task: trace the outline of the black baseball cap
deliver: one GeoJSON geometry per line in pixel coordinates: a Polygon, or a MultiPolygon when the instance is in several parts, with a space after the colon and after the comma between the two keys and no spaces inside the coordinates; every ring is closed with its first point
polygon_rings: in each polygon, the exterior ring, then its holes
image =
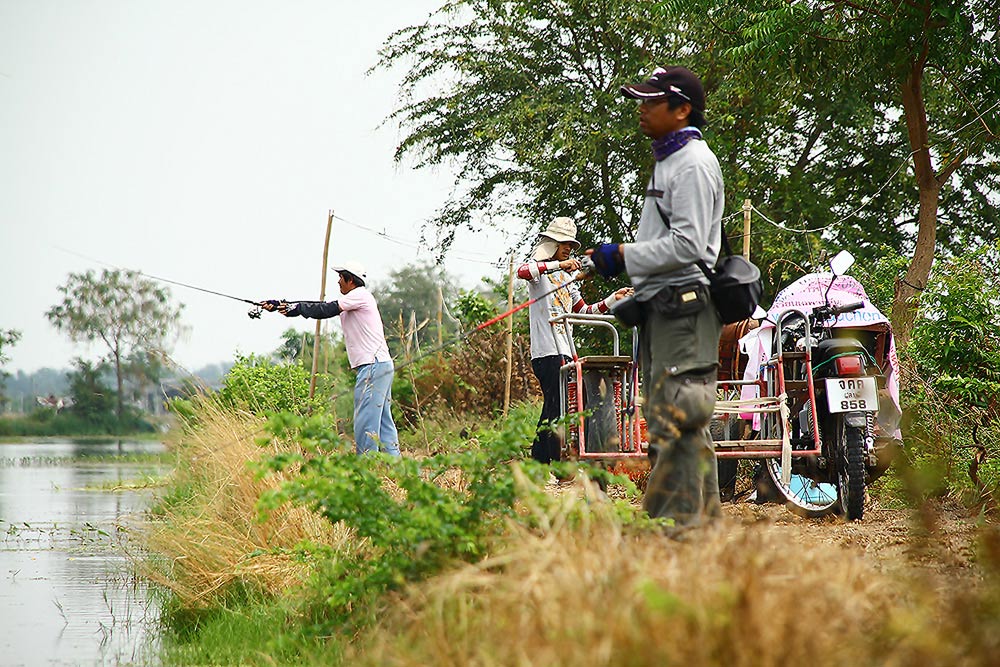
{"type": "Polygon", "coordinates": [[[650,100],[665,99],[671,96],[675,96],[690,103],[693,108],[703,113],[705,112],[705,96],[702,84],[698,76],[686,68],[678,66],[663,68],[657,68],[649,79],[642,83],[622,86],[620,90],[623,96],[640,100],[650,100]]]}

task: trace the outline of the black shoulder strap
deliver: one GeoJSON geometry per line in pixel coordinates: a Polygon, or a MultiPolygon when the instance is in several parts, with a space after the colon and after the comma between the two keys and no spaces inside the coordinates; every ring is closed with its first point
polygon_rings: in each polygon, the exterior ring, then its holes
{"type": "Polygon", "coordinates": [[[650,189],[646,191],[647,196],[652,196],[654,199],[654,205],[660,217],[667,229],[671,229],[671,225],[669,219],[660,207],[658,200],[662,196],[663,192],[657,189],[655,179],[656,164],[654,164],[651,180],[650,189]]]}
{"type": "MultiPolygon", "coordinates": [[[[731,256],[733,253],[721,219],[720,220],[720,231],[722,246],[726,256],[731,256]]],[[[699,259],[696,263],[709,280],[714,283],[716,278],[715,272],[708,268],[704,260],[699,259]]],[[[654,205],[656,209],[667,229],[671,228],[669,219],[660,207],[658,201],[654,201],[654,205]]],[[[656,165],[654,164],[651,180],[651,188],[646,194],[657,193],[655,179],[656,165]]]]}
{"type": "MultiPolygon", "coordinates": [[[[725,256],[730,256],[734,254],[725,231],[724,226],[720,218],[720,230],[722,247],[720,253],[724,250],[725,256]]],[[[709,280],[714,283],[717,279],[716,272],[709,269],[704,261],[704,260],[699,259],[696,263],[709,280]]]]}

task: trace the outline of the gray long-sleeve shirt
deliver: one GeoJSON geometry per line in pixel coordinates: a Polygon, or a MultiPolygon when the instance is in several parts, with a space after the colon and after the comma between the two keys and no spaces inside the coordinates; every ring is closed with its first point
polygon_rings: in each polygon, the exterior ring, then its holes
{"type": "Polygon", "coordinates": [[[721,222],[724,206],[724,189],[721,171],[717,158],[703,140],[694,140],[655,165],[643,206],[635,241],[622,245],[626,269],[632,281],[637,300],[647,301],[665,286],[709,281],[695,263],[700,258],[711,268],[716,264],[721,245],[721,222]],[[657,203],[670,224],[666,224],[657,209],[657,203]]]}

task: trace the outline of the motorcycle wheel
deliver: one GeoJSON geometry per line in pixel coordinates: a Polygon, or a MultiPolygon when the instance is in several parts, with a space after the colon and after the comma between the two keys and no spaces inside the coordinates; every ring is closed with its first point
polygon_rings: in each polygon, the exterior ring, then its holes
{"type": "MultiPolygon", "coordinates": [[[[793,513],[809,518],[815,518],[837,513],[841,510],[837,487],[833,484],[817,482],[803,475],[792,474],[788,484],[781,483],[781,459],[764,459],[763,464],[767,486],[774,491],[793,513]]],[[[758,494],[762,493],[759,486],[758,494]]]]}
{"type": "Polygon", "coordinates": [[[865,459],[864,434],[863,430],[855,427],[848,426],[838,419],[838,486],[841,508],[848,521],[862,520],[864,508],[865,486],[865,459]]]}

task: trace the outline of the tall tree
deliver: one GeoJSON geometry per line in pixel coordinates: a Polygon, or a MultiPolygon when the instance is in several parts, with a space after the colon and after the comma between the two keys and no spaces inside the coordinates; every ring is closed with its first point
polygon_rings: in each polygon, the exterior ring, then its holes
{"type": "MultiPolygon", "coordinates": [[[[713,30],[715,38],[704,47],[725,56],[731,81],[762,83],[770,94],[785,97],[790,89],[806,141],[790,142],[806,148],[802,155],[838,150],[858,167],[829,170],[829,176],[847,181],[867,176],[884,185],[872,195],[884,198],[870,209],[885,216],[881,226],[892,226],[913,255],[905,275],[897,279],[892,320],[901,341],[907,340],[939,246],[948,250],[980,245],[1000,233],[1000,218],[997,214],[1000,179],[996,142],[1000,135],[1000,60],[996,46],[1000,7],[994,0],[834,0],[830,2],[773,0],[669,0],[658,4],[662,14],[713,30]],[[892,172],[889,158],[910,168],[899,178],[892,172]],[[907,200],[893,202],[892,191],[907,195],[907,200]],[[880,170],[869,168],[875,159],[884,162],[880,170]]],[[[870,219],[866,229],[833,229],[830,236],[863,240],[879,222],[870,219]]],[[[864,195],[842,208],[873,204],[864,195]]]]}
{"type": "Polygon", "coordinates": [[[104,269],[98,277],[92,270],[82,274],[71,273],[64,285],[59,288],[64,297],[63,302],[49,309],[45,315],[57,329],[66,333],[73,342],[100,342],[107,350],[107,359],[114,368],[117,384],[117,416],[120,422],[124,414],[123,387],[127,358],[142,354],[157,358],[168,352],[180,330],[179,319],[182,306],[172,304],[169,290],[133,271],[104,269]]]}
{"type": "MultiPolygon", "coordinates": [[[[0,366],[1,368],[9,359],[5,351],[17,343],[21,337],[20,331],[11,329],[12,330],[0,330],[0,366]]],[[[5,380],[11,375],[0,368],[0,406],[6,405],[7,401],[5,380]]]]}
{"type": "Polygon", "coordinates": [[[647,148],[636,129],[633,106],[621,103],[619,85],[647,70],[653,52],[677,52],[680,42],[658,29],[644,4],[628,0],[538,2],[533,0],[452,0],[425,23],[396,32],[387,39],[378,68],[402,67],[400,107],[391,117],[410,130],[396,150],[396,158],[414,157],[419,168],[448,162],[459,167],[453,195],[442,208],[436,221],[445,247],[459,227],[475,228],[512,216],[526,219],[525,238],[531,237],[555,215],[580,216],[582,242],[626,238],[641,201],[642,183],[636,167],[649,161],[647,148]]]}
{"type": "MultiPolygon", "coordinates": [[[[925,25],[913,18],[921,5],[878,1],[867,10],[839,0],[832,3],[765,1],[671,0],[654,4],[609,0],[496,1],[452,0],[425,23],[394,33],[383,48],[380,66],[403,65],[399,109],[392,115],[408,130],[395,157],[414,157],[418,167],[448,162],[459,165],[455,193],[434,221],[447,243],[456,228],[491,224],[492,217],[526,216],[525,237],[529,237],[554,214],[579,214],[583,244],[609,239],[629,240],[652,160],[629,105],[620,99],[617,87],[647,73],[654,64],[686,64],[702,75],[709,101],[707,137],[722,164],[731,212],[747,197],[774,224],[758,223],[752,233],[752,253],[775,288],[817,261],[823,246],[847,247],[863,258],[874,258],[885,245],[914,253],[909,274],[899,279],[894,319],[903,339],[909,330],[913,288],[924,285],[934,251],[962,252],[1000,234],[1000,168],[989,146],[997,128],[995,32],[997,9],[985,0],[972,0],[951,12],[938,0],[925,25]],[[924,94],[924,120],[936,120],[924,145],[913,144],[902,86],[913,71],[908,54],[921,53],[915,44],[928,46],[924,67],[935,83],[924,94]],[[936,163],[935,186],[914,165],[930,155],[936,163]],[[938,195],[943,211],[929,216],[938,195]]],[[[728,234],[738,233],[738,222],[730,220],[728,234]]]]}

